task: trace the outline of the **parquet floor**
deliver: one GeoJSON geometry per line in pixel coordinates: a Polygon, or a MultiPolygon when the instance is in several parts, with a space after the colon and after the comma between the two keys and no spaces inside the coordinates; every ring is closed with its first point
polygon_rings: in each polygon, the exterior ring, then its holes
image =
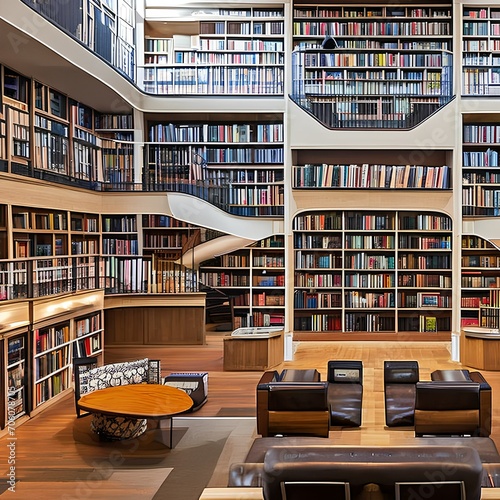
{"type": "MultiPolygon", "coordinates": [[[[72,394],[65,397],[16,429],[16,477],[25,485],[16,495],[16,499],[99,498],[151,498],[159,479],[155,477],[155,472],[143,467],[132,468],[128,474],[114,470],[99,487],[99,491],[93,491],[86,480],[92,472],[98,470],[98,455],[93,453],[91,447],[82,447],[74,437],[76,416],[72,394]],[[60,492],[67,491],[71,482],[70,494],[60,492]]],[[[294,344],[294,360],[276,368],[317,368],[325,380],[327,362],[331,359],[363,360],[364,370],[363,422],[360,429],[332,429],[330,436],[337,444],[388,445],[401,444],[414,436],[411,429],[385,429],[383,390],[383,360],[415,360],[419,362],[421,380],[430,379],[430,373],[437,369],[449,369],[468,368],[450,361],[449,344],[441,342],[421,342],[395,343],[374,341],[370,342],[303,342],[294,344]]],[[[163,376],[173,372],[209,372],[209,401],[197,412],[192,414],[193,418],[206,417],[209,432],[211,416],[253,416],[255,412],[255,386],[262,372],[223,372],[223,333],[207,334],[207,345],[200,346],[108,348],[105,357],[106,363],[138,359],[142,357],[161,359],[163,376]]],[[[493,426],[492,437],[500,450],[500,372],[482,372],[493,389],[493,426]]],[[[227,441],[230,448],[225,457],[228,462],[242,460],[248,450],[249,440],[236,438],[227,441]]],[[[4,432],[0,439],[0,468],[3,479],[7,476],[8,437],[4,432]]],[[[225,486],[227,479],[227,463],[220,463],[209,486],[225,486]]]]}

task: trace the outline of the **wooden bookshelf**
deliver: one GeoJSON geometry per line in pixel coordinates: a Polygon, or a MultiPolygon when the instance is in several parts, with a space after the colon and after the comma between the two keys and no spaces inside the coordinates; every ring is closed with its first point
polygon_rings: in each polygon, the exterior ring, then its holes
{"type": "Polygon", "coordinates": [[[102,239],[102,255],[139,255],[137,224],[137,217],[134,215],[101,215],[102,239]]]}
{"type": "Polygon", "coordinates": [[[157,254],[168,260],[178,260],[181,256],[183,247],[187,243],[190,232],[196,230],[188,224],[166,215],[147,214],[142,216],[142,231],[143,235],[142,239],[143,243],[142,249],[143,255],[148,255],[157,254]]]}
{"type": "Polygon", "coordinates": [[[32,361],[33,365],[32,386],[32,407],[34,411],[57,399],[72,388],[72,360],[88,348],[98,357],[102,357],[103,341],[103,329],[102,314],[104,299],[103,290],[93,291],[81,292],[56,298],[50,298],[34,300],[31,304],[33,329],[32,334],[32,361]]]}
{"type": "Polygon", "coordinates": [[[98,311],[89,315],[78,317],[74,319],[74,325],[73,358],[95,357],[102,362],[104,341],[103,332],[104,332],[102,312],[98,311]]]}
{"type": "Polygon", "coordinates": [[[7,205],[0,204],[0,259],[7,259],[9,254],[8,251],[8,230],[9,228],[7,223],[8,219],[7,212],[7,205]]]}
{"type": "Polygon", "coordinates": [[[58,256],[68,255],[68,233],[67,212],[28,207],[12,206],[12,212],[13,254],[15,258],[58,256]]]}
{"type": "Polygon", "coordinates": [[[300,75],[294,83],[294,93],[303,95],[309,102],[313,112],[329,109],[328,116],[320,117],[322,121],[332,127],[372,126],[377,122],[381,128],[407,119],[418,110],[438,106],[440,96],[451,96],[452,70],[452,3],[430,5],[411,2],[394,5],[378,3],[367,5],[316,5],[298,1],[293,5],[293,42],[295,50],[292,61],[295,74],[300,75]],[[330,37],[330,44],[323,47],[324,37],[330,37]]]}
{"type": "Polygon", "coordinates": [[[452,305],[451,218],[439,214],[396,211],[355,212],[357,211],[311,212],[296,216],[293,222],[295,283],[294,288],[294,330],[297,337],[314,332],[320,339],[322,333],[366,333],[373,334],[413,332],[424,335],[450,331],[452,305]]]}
{"type": "Polygon", "coordinates": [[[148,93],[173,95],[182,94],[271,95],[283,95],[285,54],[284,35],[284,9],[280,7],[248,7],[232,9],[211,9],[201,11],[189,8],[178,9],[163,23],[148,22],[146,26],[143,78],[143,90],[148,93]]]}
{"type": "Polygon", "coordinates": [[[462,95],[486,96],[491,95],[500,95],[500,58],[497,54],[500,50],[500,8],[491,6],[463,6],[462,29],[462,95]]]}
{"type": "Polygon", "coordinates": [[[60,174],[69,175],[70,150],[69,137],[68,104],[68,100],[65,95],[39,82],[33,81],[34,87],[33,91],[35,112],[34,117],[34,168],[46,170],[60,174]]]}
{"type": "Polygon", "coordinates": [[[208,200],[215,199],[233,214],[249,216],[282,215],[284,208],[284,131],[282,117],[274,115],[230,115],[213,113],[205,120],[194,121],[193,116],[188,117],[179,115],[172,122],[148,120],[148,127],[150,144],[146,145],[148,169],[146,175],[149,184],[194,194],[208,200]]]}
{"type": "Polygon", "coordinates": [[[498,277],[500,272],[500,251],[488,241],[478,236],[463,234],[462,239],[461,278],[461,324],[462,328],[469,326],[488,326],[482,325],[480,312],[483,307],[496,306],[492,301],[492,291],[500,291],[500,281],[498,277]]]}
{"type": "Polygon", "coordinates": [[[463,118],[462,171],[462,210],[463,216],[478,216],[495,217],[500,215],[500,170],[498,156],[500,149],[500,128],[492,115],[488,114],[465,114],[463,118]]]}
{"type": "Polygon", "coordinates": [[[134,131],[133,118],[132,114],[102,114],[96,113],[95,118],[95,131],[101,137],[102,155],[103,179],[108,188],[123,190],[133,190],[135,181],[134,166],[134,131]]]}
{"type": "Polygon", "coordinates": [[[102,173],[101,140],[94,130],[94,119],[95,111],[90,107],[78,102],[70,101],[70,108],[71,129],[73,161],[71,174],[73,178],[91,182],[102,181],[103,178],[102,173]]]}
{"type": "Polygon", "coordinates": [[[95,214],[72,212],[70,214],[70,233],[71,255],[100,255],[100,242],[101,238],[100,231],[100,218],[99,214],[95,214]]]}
{"type": "Polygon", "coordinates": [[[233,329],[249,326],[284,326],[285,308],[285,265],[284,238],[281,234],[274,237],[262,240],[247,248],[230,253],[208,262],[203,263],[200,267],[200,280],[203,284],[220,290],[231,298],[233,312],[233,329]]]}
{"type": "Polygon", "coordinates": [[[20,419],[30,414],[30,348],[28,331],[29,327],[29,309],[27,301],[18,301],[14,304],[0,303],[0,313],[5,318],[9,318],[0,327],[0,366],[4,375],[0,377],[2,389],[2,397],[0,401],[0,429],[8,428],[14,430],[20,419]]]}

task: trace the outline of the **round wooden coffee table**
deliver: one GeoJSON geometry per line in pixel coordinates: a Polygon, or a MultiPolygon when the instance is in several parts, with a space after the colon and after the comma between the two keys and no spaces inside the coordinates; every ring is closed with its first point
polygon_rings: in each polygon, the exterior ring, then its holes
{"type": "Polygon", "coordinates": [[[181,390],[174,387],[157,384],[131,384],[102,389],[83,395],[78,402],[80,408],[93,414],[92,430],[107,440],[125,439],[137,437],[145,431],[147,420],[152,419],[157,420],[170,419],[170,447],[172,447],[173,427],[173,416],[191,409],[193,402],[191,397],[181,390]]]}

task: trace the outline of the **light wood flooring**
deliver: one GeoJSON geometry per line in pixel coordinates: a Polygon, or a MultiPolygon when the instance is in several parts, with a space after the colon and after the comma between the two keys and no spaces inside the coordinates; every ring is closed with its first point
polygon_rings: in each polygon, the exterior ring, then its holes
{"type": "MultiPolygon", "coordinates": [[[[99,486],[99,490],[93,491],[84,480],[95,470],[99,455],[90,447],[80,446],[74,436],[76,418],[72,393],[16,428],[16,476],[25,485],[16,498],[52,498],[98,498],[115,499],[152,498],[159,480],[154,471],[143,467],[131,468],[127,474],[117,471],[99,486]]],[[[332,429],[329,436],[336,444],[389,445],[406,443],[413,438],[413,431],[407,428],[385,429],[383,390],[383,360],[415,360],[419,361],[421,381],[430,379],[430,373],[437,369],[459,369],[462,365],[450,361],[449,343],[440,342],[306,342],[294,343],[294,360],[276,368],[317,368],[325,380],[327,362],[331,359],[363,360],[364,369],[363,423],[360,429],[332,429]]],[[[209,400],[200,410],[192,414],[192,418],[205,418],[209,433],[211,417],[238,416],[250,418],[255,414],[255,386],[262,372],[223,372],[223,333],[208,333],[206,346],[194,346],[108,348],[104,359],[108,363],[149,357],[153,359],[161,359],[163,376],[173,372],[209,372],[209,400]]],[[[227,468],[230,462],[243,460],[255,434],[233,435],[228,441],[209,486],[225,486],[227,482],[227,468]]],[[[500,450],[500,372],[483,372],[492,387],[493,397],[493,426],[492,437],[500,450]]],[[[8,438],[4,432],[0,440],[2,481],[7,472],[6,457],[8,438]]]]}

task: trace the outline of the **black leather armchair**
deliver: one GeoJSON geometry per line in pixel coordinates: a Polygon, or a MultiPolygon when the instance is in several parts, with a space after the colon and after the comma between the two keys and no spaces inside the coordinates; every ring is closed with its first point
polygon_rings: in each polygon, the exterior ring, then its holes
{"type": "Polygon", "coordinates": [[[361,361],[337,360],[328,361],[328,372],[327,376],[328,384],[328,402],[330,414],[330,425],[344,427],[361,427],[362,417],[363,377],[363,366],[361,361]]]}
{"type": "Polygon", "coordinates": [[[419,380],[419,366],[417,361],[396,360],[398,361],[384,361],[384,390],[385,412],[385,419],[387,427],[408,426],[414,426],[415,399],[416,384],[419,380]]]}

